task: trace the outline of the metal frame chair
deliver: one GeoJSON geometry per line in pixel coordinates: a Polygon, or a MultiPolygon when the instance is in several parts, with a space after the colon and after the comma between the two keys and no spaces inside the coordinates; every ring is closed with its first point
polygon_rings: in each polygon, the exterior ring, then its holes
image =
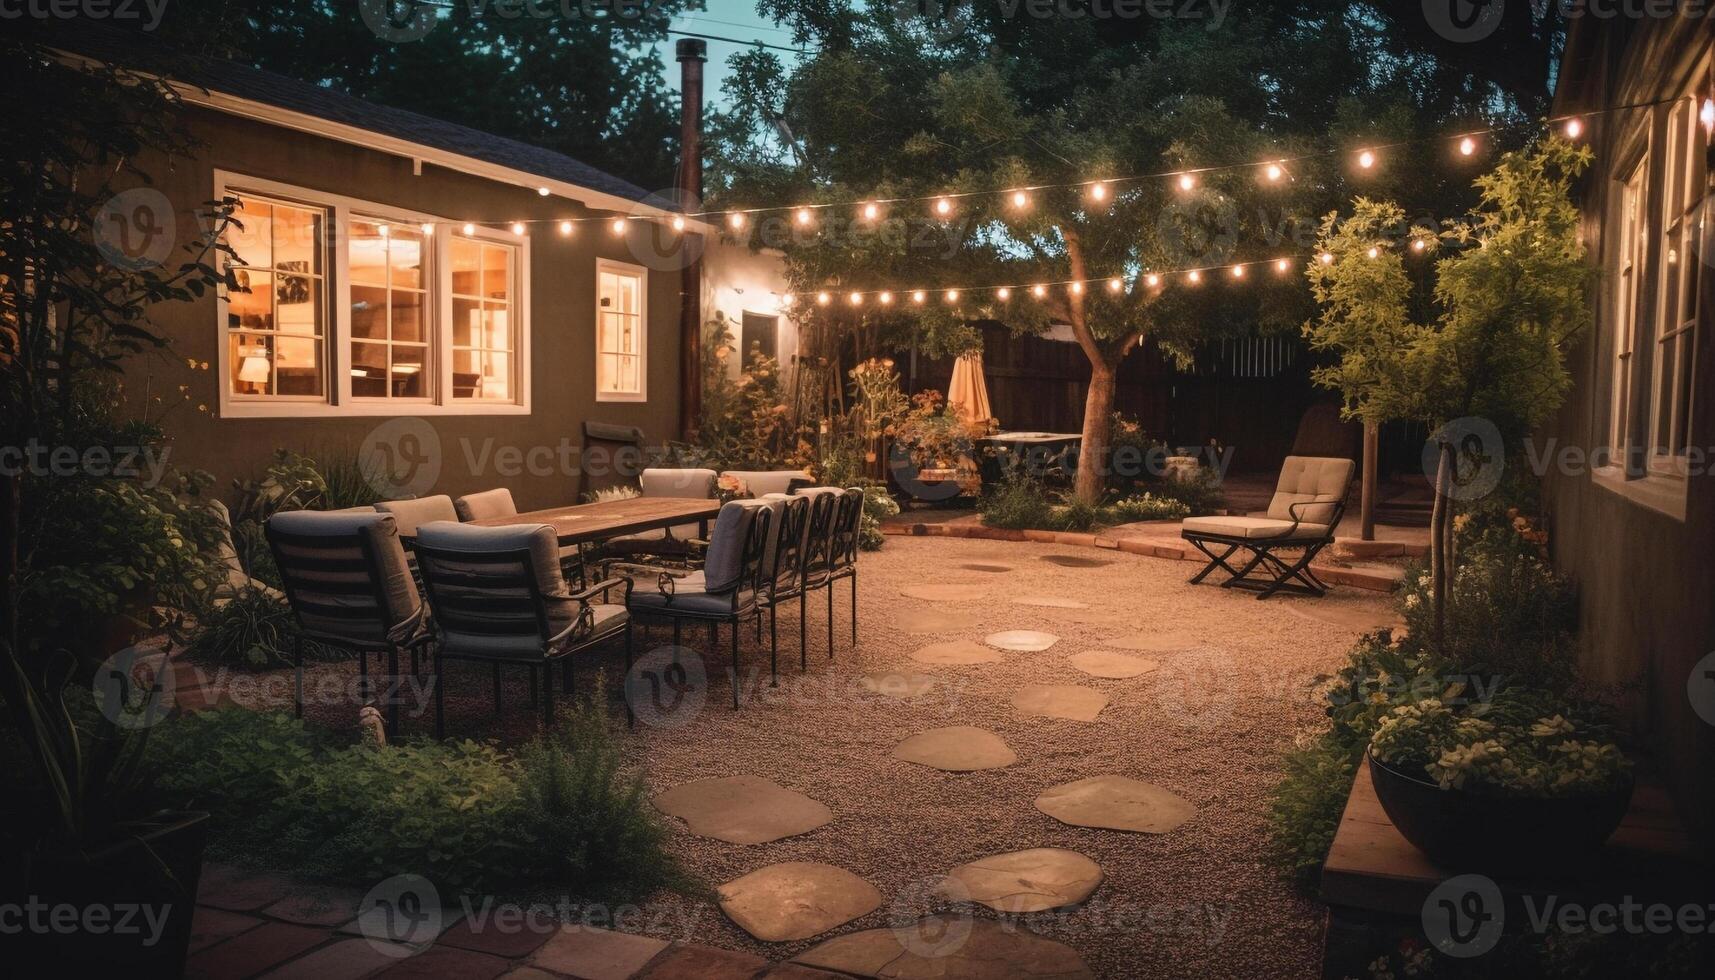
{"type": "Polygon", "coordinates": [[[857,565],[859,534],[865,492],[861,488],[851,487],[843,490],[824,491],[835,501],[826,539],[825,568],[810,572],[806,592],[825,588],[827,603],[827,635],[829,658],[834,658],[834,582],[843,579],[851,579],[851,643],[854,648],[858,640],[858,597],[857,565]]]}
{"type": "Polygon", "coordinates": [[[777,685],[777,616],[780,605],[796,598],[800,606],[800,670],[807,670],[806,576],[814,560],[818,529],[825,524],[828,505],[815,495],[771,495],[770,501],[778,505],[779,529],[774,547],[769,553],[764,585],[759,592],[756,624],[759,640],[763,610],[769,613],[771,660],[771,685],[777,685]]]}
{"type": "MultiPolygon", "coordinates": [[[[600,596],[607,607],[612,589],[623,589],[627,598],[634,583],[626,577],[610,578],[573,593],[559,573],[557,540],[549,525],[484,528],[432,523],[421,528],[416,551],[438,638],[434,653],[436,736],[444,736],[444,660],[489,662],[493,665],[495,710],[500,711],[500,668],[509,662],[529,666],[533,682],[537,667],[542,669],[541,697],[544,728],[554,724],[553,662],[562,661],[562,684],[567,695],[573,694],[575,654],[623,635],[627,675],[633,660],[632,623],[623,599],[617,613],[598,618],[590,600],[600,596]]],[[[627,700],[628,724],[635,722],[627,700]]]]}
{"type": "Polygon", "coordinates": [[[1316,457],[1289,457],[1283,467],[1281,482],[1269,509],[1270,518],[1190,518],[1182,528],[1182,536],[1210,560],[1189,582],[1199,584],[1218,567],[1229,573],[1223,587],[1256,591],[1259,601],[1281,592],[1319,597],[1326,594],[1328,586],[1315,575],[1309,565],[1322,549],[1334,542],[1335,531],[1343,515],[1355,468],[1351,460],[1316,457]],[[1288,489],[1288,471],[1293,465],[1343,463],[1346,467],[1338,493],[1309,493],[1312,499],[1291,501],[1282,498],[1307,494],[1288,489]],[[1227,560],[1242,549],[1251,551],[1251,557],[1238,569],[1227,560]],[[1326,521],[1305,521],[1304,512],[1313,508],[1325,509],[1326,521]],[[1280,557],[1276,551],[1302,551],[1295,560],[1280,557]],[[1306,525],[1318,528],[1315,533],[1298,533],[1306,525]],[[1259,570],[1268,576],[1267,580],[1251,577],[1259,570]],[[1225,547],[1218,555],[1212,546],[1225,547]],[[1284,510],[1286,518],[1272,516],[1284,510]]]}
{"type": "Polygon", "coordinates": [[[355,652],[359,659],[359,693],[365,705],[371,701],[371,688],[367,660],[369,653],[387,654],[392,686],[388,699],[388,731],[398,732],[399,650],[410,650],[414,661],[420,648],[434,639],[424,626],[427,610],[411,578],[394,517],[383,512],[345,513],[298,511],[273,515],[265,525],[265,535],[282,579],[283,590],[301,629],[294,643],[294,715],[303,717],[303,647],[306,639],[355,652]],[[389,579],[402,576],[402,589],[389,591],[389,579]],[[396,559],[397,568],[388,569],[387,559],[396,559]]]}

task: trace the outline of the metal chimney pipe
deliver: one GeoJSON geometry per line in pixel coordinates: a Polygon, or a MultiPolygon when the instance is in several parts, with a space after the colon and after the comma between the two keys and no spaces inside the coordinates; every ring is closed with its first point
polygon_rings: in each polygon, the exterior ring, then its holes
{"type": "MultiPolygon", "coordinates": [[[[678,170],[678,204],[682,211],[700,210],[703,190],[702,145],[703,106],[703,73],[707,50],[706,42],[699,39],[681,39],[676,42],[676,57],[681,67],[681,158],[678,170]]],[[[681,400],[679,426],[681,436],[688,437],[697,426],[701,411],[702,377],[701,248],[691,248],[688,230],[680,244],[682,254],[687,260],[681,272],[681,400]]]]}

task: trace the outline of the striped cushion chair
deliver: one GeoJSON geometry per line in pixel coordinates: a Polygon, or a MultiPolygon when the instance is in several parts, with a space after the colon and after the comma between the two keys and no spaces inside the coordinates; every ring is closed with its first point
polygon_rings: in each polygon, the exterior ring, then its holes
{"type": "Polygon", "coordinates": [[[413,657],[431,638],[425,627],[426,609],[411,574],[393,516],[371,510],[366,512],[287,511],[270,517],[266,526],[266,535],[281,576],[284,590],[301,628],[294,650],[295,689],[294,709],[301,718],[303,643],[305,638],[358,653],[361,697],[369,702],[368,654],[386,653],[393,686],[388,692],[389,728],[397,732],[399,700],[399,651],[408,649],[413,657]]]}

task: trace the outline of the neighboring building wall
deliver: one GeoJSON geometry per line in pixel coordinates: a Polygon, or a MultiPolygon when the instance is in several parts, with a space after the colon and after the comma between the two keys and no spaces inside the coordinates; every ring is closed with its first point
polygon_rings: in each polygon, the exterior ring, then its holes
{"type": "MultiPolygon", "coordinates": [[[[427,415],[442,447],[441,472],[428,492],[457,494],[504,485],[512,489],[519,506],[526,509],[568,502],[575,492],[577,462],[559,449],[581,446],[586,419],[639,426],[653,443],[676,437],[680,396],[678,322],[680,278],[676,270],[652,271],[647,278],[647,401],[597,402],[594,370],[597,258],[646,265],[604,222],[585,222],[569,237],[547,224],[530,225],[529,329],[531,406],[528,415],[427,415]],[[510,453],[533,451],[535,466],[505,468],[510,453]]],[[[139,161],[180,213],[179,243],[193,237],[194,219],[184,213],[214,198],[214,172],[227,171],[459,220],[498,222],[595,214],[574,203],[428,165],[416,176],[410,160],[209,110],[192,109],[188,120],[204,146],[189,159],[139,161]]],[[[210,470],[223,488],[256,474],[278,447],[348,458],[385,416],[256,419],[219,417],[218,347],[222,337],[214,296],[194,302],[159,306],[154,319],[173,344],[169,357],[138,359],[128,381],[134,398],[146,387],[170,409],[167,422],[176,466],[210,470]],[[210,364],[208,371],[187,369],[186,358],[210,364]],[[188,401],[180,402],[179,386],[188,385],[188,401]]]]}
{"type": "Polygon", "coordinates": [[[718,312],[725,317],[738,349],[727,361],[728,372],[736,378],[748,354],[752,339],[763,339],[763,349],[769,351],[786,370],[791,368],[798,350],[798,328],[782,301],[791,289],[783,274],[783,262],[779,253],[768,250],[754,251],[746,245],[722,239],[713,239],[703,253],[702,311],[706,321],[718,312]]]}
{"type": "MultiPolygon", "coordinates": [[[[1544,501],[1552,522],[1554,559],[1575,579],[1581,596],[1583,667],[1592,680],[1624,690],[1634,724],[1666,769],[1682,814],[1706,835],[1715,827],[1715,727],[1695,711],[1693,697],[1715,710],[1715,682],[1693,678],[1694,666],[1715,648],[1715,480],[1706,473],[1715,459],[1715,348],[1710,329],[1715,306],[1715,254],[1701,254],[1702,276],[1691,379],[1690,460],[1702,467],[1679,484],[1677,507],[1670,482],[1666,496],[1587,467],[1548,467],[1544,501]]],[[[1609,445],[1617,369],[1614,345],[1625,283],[1619,273],[1624,182],[1644,148],[1653,162],[1665,157],[1663,108],[1647,107],[1590,118],[1595,165],[1586,182],[1584,237],[1591,259],[1603,273],[1595,292],[1596,327],[1570,360],[1575,385],[1556,423],[1539,436],[1539,446],[1589,451],[1609,445]]],[[[1688,19],[1599,22],[1586,18],[1576,23],[1558,95],[1557,114],[1652,102],[1684,94],[1693,84],[1706,97],[1711,41],[1706,21],[1688,19]]],[[[1631,413],[1650,413],[1649,363],[1658,324],[1657,274],[1664,257],[1660,168],[1652,165],[1642,211],[1646,231],[1633,273],[1644,286],[1638,298],[1634,377],[1646,379],[1632,386],[1631,413]]],[[[1699,130],[1693,138],[1703,147],[1706,134],[1699,130]]]]}

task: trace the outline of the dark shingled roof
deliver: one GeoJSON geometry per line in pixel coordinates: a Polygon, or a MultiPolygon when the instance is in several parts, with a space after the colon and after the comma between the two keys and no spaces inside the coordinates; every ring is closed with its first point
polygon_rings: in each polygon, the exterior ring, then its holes
{"type": "Polygon", "coordinates": [[[649,199],[650,191],[563,154],[410,111],[384,106],[326,87],[234,62],[173,52],[148,34],[79,22],[52,31],[43,39],[51,45],[104,62],[143,71],[155,71],[158,64],[170,65],[173,80],[217,93],[225,94],[343,124],[553,180],[568,183],[634,201],[649,199]]]}

